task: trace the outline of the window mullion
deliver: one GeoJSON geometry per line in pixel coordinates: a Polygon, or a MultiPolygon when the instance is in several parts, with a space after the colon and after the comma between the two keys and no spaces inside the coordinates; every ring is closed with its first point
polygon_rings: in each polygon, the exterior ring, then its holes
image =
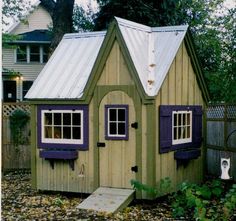
{"type": "Polygon", "coordinates": [[[118,127],[119,123],[119,117],[118,112],[119,108],[117,108],[116,111],[116,135],[119,135],[118,127]]]}
{"type": "Polygon", "coordinates": [[[55,128],[54,121],[54,113],[52,113],[52,137],[54,140],[54,126],[55,128]]]}
{"type": "Polygon", "coordinates": [[[40,63],[43,63],[43,46],[41,44],[40,46],[39,50],[40,48],[39,54],[40,52],[40,63]]]}
{"type": "Polygon", "coordinates": [[[30,47],[31,46],[27,45],[26,50],[27,59],[27,63],[30,63],[30,47]]]}

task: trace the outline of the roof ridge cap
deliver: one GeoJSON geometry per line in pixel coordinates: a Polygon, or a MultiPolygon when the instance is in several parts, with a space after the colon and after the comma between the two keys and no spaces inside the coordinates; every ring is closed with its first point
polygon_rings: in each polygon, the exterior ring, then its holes
{"type": "Polygon", "coordinates": [[[152,30],[153,29],[149,26],[145,25],[135,22],[124,19],[123,18],[115,17],[115,19],[118,25],[119,25],[130,28],[140,30],[140,31],[151,32],[152,30]]]}
{"type": "Polygon", "coordinates": [[[95,31],[93,32],[74,33],[66,33],[63,37],[63,39],[80,38],[81,37],[89,37],[104,36],[106,33],[106,31],[95,31]]]}
{"type": "Polygon", "coordinates": [[[172,32],[177,31],[187,31],[187,30],[189,26],[190,25],[177,25],[175,26],[169,26],[153,27],[151,28],[153,32],[170,32],[174,31],[172,32]]]}

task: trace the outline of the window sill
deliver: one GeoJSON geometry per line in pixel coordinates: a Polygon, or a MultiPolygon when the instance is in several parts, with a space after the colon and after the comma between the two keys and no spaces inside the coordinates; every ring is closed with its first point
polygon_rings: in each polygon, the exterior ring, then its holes
{"type": "Polygon", "coordinates": [[[78,152],[74,150],[63,151],[57,150],[41,150],[39,154],[40,158],[44,158],[45,160],[49,160],[51,166],[53,170],[54,168],[54,161],[57,160],[68,160],[69,162],[69,164],[72,170],[74,170],[74,160],[78,158],[78,152]]]}
{"type": "Polygon", "coordinates": [[[15,65],[45,65],[46,63],[45,62],[41,63],[43,62],[23,62],[17,61],[19,62],[15,62],[15,65]]]}
{"type": "Polygon", "coordinates": [[[201,150],[199,149],[182,149],[184,150],[179,150],[174,153],[174,159],[177,160],[177,168],[182,165],[187,166],[190,160],[197,159],[201,154],[201,150]]]}

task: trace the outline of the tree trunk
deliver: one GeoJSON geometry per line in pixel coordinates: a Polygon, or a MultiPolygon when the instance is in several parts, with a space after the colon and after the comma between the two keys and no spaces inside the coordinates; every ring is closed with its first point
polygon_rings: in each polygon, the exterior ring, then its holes
{"type": "Polygon", "coordinates": [[[50,14],[52,18],[53,24],[53,30],[52,28],[53,34],[53,38],[51,44],[50,51],[53,52],[61,40],[64,34],[67,33],[71,33],[73,29],[72,15],[73,15],[74,0],[58,0],[55,2],[52,0],[41,0],[42,6],[43,6],[47,9],[50,14]]]}

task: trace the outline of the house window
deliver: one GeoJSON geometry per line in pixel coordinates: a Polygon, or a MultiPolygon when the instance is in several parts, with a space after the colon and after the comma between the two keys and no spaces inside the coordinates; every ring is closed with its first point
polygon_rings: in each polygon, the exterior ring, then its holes
{"type": "Polygon", "coordinates": [[[172,122],[172,144],[176,144],[187,143],[192,141],[192,111],[173,111],[172,122]]]}
{"type": "Polygon", "coordinates": [[[86,149],[88,144],[88,110],[87,106],[66,106],[62,107],[58,106],[46,106],[48,105],[39,107],[39,113],[38,117],[40,121],[40,139],[39,146],[43,148],[48,148],[53,147],[51,148],[76,149],[86,149]]]}
{"type": "Polygon", "coordinates": [[[49,47],[47,46],[43,46],[42,49],[43,52],[41,53],[43,54],[42,59],[42,63],[46,63],[48,61],[49,53],[49,47]]]}
{"type": "Polygon", "coordinates": [[[121,140],[127,140],[128,138],[128,105],[106,105],[105,107],[106,135],[106,139],[121,140]]]}
{"type": "Polygon", "coordinates": [[[22,46],[18,46],[16,50],[16,58],[17,62],[27,62],[27,46],[25,45],[20,45],[22,46]]]}
{"type": "Polygon", "coordinates": [[[48,45],[21,45],[17,47],[16,52],[16,57],[15,61],[18,62],[24,62],[28,63],[33,62],[44,63],[48,61],[49,47],[48,45]]]}
{"type": "Polygon", "coordinates": [[[29,90],[33,83],[33,81],[23,81],[23,87],[22,96],[24,100],[24,97],[29,90]]]}
{"type": "Polygon", "coordinates": [[[159,117],[160,115],[159,124],[159,130],[160,146],[160,150],[159,148],[160,153],[164,153],[175,150],[189,148],[200,148],[202,141],[202,107],[198,105],[191,105],[187,106],[183,105],[161,105],[159,111],[160,109],[159,117]]]}
{"type": "Polygon", "coordinates": [[[79,110],[70,111],[70,110],[63,111],[61,110],[56,110],[48,111],[44,110],[46,111],[42,111],[42,123],[43,121],[42,134],[43,142],[52,143],[56,142],[59,143],[72,143],[81,144],[83,141],[83,111],[79,110]]]}
{"type": "Polygon", "coordinates": [[[36,45],[31,45],[30,48],[30,62],[40,62],[40,47],[36,45]]]}

